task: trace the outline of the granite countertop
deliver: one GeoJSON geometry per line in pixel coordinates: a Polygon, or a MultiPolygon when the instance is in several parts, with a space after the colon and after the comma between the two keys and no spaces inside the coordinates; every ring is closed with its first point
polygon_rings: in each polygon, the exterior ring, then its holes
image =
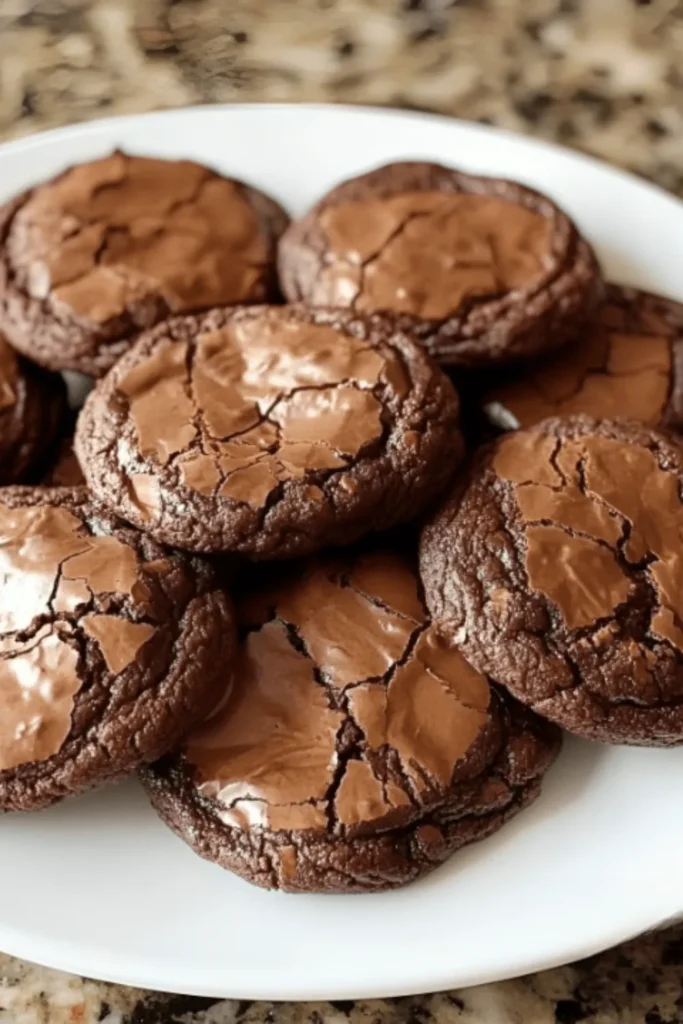
{"type": "MultiPolygon", "coordinates": [[[[9,138],[88,118],[201,102],[246,100],[347,101],[428,109],[507,127],[574,146],[636,171],[683,196],[683,2],[679,0],[228,0],[0,0],[0,137],[9,138]]],[[[581,963],[514,981],[470,990],[395,1000],[326,1004],[219,1003],[144,993],[47,971],[0,954],[0,1024],[322,1024],[551,1024],[672,1024],[683,1021],[683,926],[648,936],[581,963]]]]}

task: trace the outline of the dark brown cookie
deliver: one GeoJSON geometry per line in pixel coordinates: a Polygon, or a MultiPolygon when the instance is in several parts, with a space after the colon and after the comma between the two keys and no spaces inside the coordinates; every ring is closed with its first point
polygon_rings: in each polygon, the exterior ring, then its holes
{"type": "Polygon", "coordinates": [[[145,335],[88,397],[77,424],[76,450],[90,487],[108,506],[161,541],[193,551],[231,551],[259,558],[281,558],[310,552],[326,545],[347,543],[373,530],[386,528],[415,516],[444,486],[461,460],[463,447],[458,427],[458,398],[452,386],[418,346],[380,317],[364,318],[347,311],[325,311],[293,306],[217,310],[203,316],[172,319],[145,335]]]}
{"type": "Polygon", "coordinates": [[[195,163],[142,158],[117,152],[106,158],[72,168],[56,178],[17,197],[0,210],[0,325],[16,348],[47,368],[75,370],[100,377],[126,349],[138,332],[174,313],[185,313],[224,304],[269,301],[276,296],[275,243],[289,220],[283,210],[272,200],[256,190],[195,163]]]}
{"type": "Polygon", "coordinates": [[[281,239],[278,258],[281,286],[287,298],[312,304],[350,307],[359,312],[387,311],[412,327],[432,355],[443,365],[482,366],[527,358],[561,346],[587,320],[601,293],[601,275],[594,253],[567,216],[546,197],[517,183],[465,174],[433,163],[393,163],[336,186],[301,220],[291,225],[281,239]]]}
{"type": "Polygon", "coordinates": [[[0,485],[22,482],[33,477],[58,442],[62,421],[66,413],[66,390],[61,376],[43,370],[16,354],[0,333],[0,485]]]}
{"type": "Polygon", "coordinates": [[[514,711],[456,651],[447,647],[429,622],[419,592],[416,572],[394,553],[369,553],[311,562],[303,572],[297,566],[273,588],[260,591],[241,610],[249,626],[230,694],[219,713],[187,739],[182,751],[141,772],[153,803],[166,822],[203,856],[257,884],[292,891],[374,891],[409,882],[437,865],[456,849],[493,831],[537,793],[540,778],[559,747],[559,733],[522,709],[514,711]]]}
{"type": "Polygon", "coordinates": [[[531,427],[545,418],[583,413],[596,418],[629,417],[653,427],[683,431],[683,305],[650,293],[609,284],[604,304],[579,336],[559,352],[511,376],[484,397],[482,405],[491,422],[503,430],[531,427]]]}
{"type": "Polygon", "coordinates": [[[92,503],[85,488],[12,488],[0,489],[0,518],[2,586],[0,597],[0,664],[2,704],[0,735],[0,810],[30,810],[130,772],[138,763],[154,759],[175,746],[183,734],[212,709],[221,694],[234,651],[234,627],[231,607],[206,562],[165,549],[92,503]]]}
{"type": "Polygon", "coordinates": [[[608,742],[667,745],[683,742],[683,448],[672,438],[629,421],[597,421],[581,416],[542,422],[536,429],[511,433],[483,452],[467,483],[460,485],[425,529],[421,544],[421,568],[429,609],[440,626],[479,670],[485,671],[533,709],[579,735],[608,742]]]}

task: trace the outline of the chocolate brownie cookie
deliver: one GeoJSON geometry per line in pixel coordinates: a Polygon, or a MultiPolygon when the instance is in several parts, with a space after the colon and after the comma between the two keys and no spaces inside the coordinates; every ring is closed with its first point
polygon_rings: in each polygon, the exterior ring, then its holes
{"type": "Polygon", "coordinates": [[[461,484],[425,529],[421,544],[421,567],[428,606],[439,625],[479,670],[485,671],[533,709],[581,736],[611,742],[667,746],[683,742],[683,505],[683,448],[672,438],[629,421],[598,421],[579,416],[542,422],[537,428],[507,435],[481,454],[467,484],[461,484]]]}
{"type": "Polygon", "coordinates": [[[0,596],[0,665],[2,710],[0,732],[0,810],[27,810],[41,807],[83,789],[126,774],[142,761],[155,759],[177,743],[185,731],[207,715],[220,697],[234,652],[234,627],[231,607],[205,562],[165,549],[93,503],[85,488],[11,488],[0,489],[0,518],[2,589],[0,596]]]}
{"type": "Polygon", "coordinates": [[[25,481],[31,477],[58,441],[62,420],[66,412],[66,389],[60,376],[41,369],[18,355],[0,333],[0,485],[25,481]]]}
{"type": "Polygon", "coordinates": [[[294,891],[373,891],[403,884],[433,868],[458,847],[490,833],[537,792],[539,778],[557,750],[558,733],[505,703],[455,649],[449,649],[429,622],[419,592],[416,572],[398,556],[387,552],[366,553],[311,562],[303,573],[297,566],[272,589],[264,588],[243,605],[248,629],[230,694],[221,711],[186,739],[182,751],[141,772],[154,805],[168,824],[203,856],[260,885],[294,891]]]}
{"type": "Polygon", "coordinates": [[[274,245],[289,219],[275,202],[253,188],[192,162],[149,159],[119,153],[72,168],[47,183],[25,192],[0,209],[0,324],[15,347],[50,369],[71,369],[95,376],[103,374],[128,347],[137,333],[170,315],[226,304],[269,301],[277,294],[274,245]]]}
{"type": "Polygon", "coordinates": [[[429,163],[393,163],[345,182],[328,193],[303,219],[291,225],[281,239],[278,258],[281,285],[287,298],[312,304],[350,307],[359,312],[389,311],[412,328],[436,360],[445,365],[482,366],[531,357],[564,344],[586,320],[601,294],[601,276],[594,253],[570,220],[549,198],[513,182],[474,176],[429,163]]]}
{"type": "Polygon", "coordinates": [[[656,428],[664,427],[683,432],[683,305],[649,293],[609,284],[605,301],[583,333],[559,352],[511,377],[485,397],[483,407],[490,420],[503,430],[529,427],[548,417],[583,413],[598,418],[630,417],[656,428]]]}
{"type": "Polygon", "coordinates": [[[280,558],[310,552],[326,545],[348,543],[371,530],[385,528],[413,517],[443,488],[461,460],[463,446],[458,427],[458,399],[449,381],[414,343],[381,317],[364,318],[347,311],[324,311],[292,306],[217,310],[203,316],[172,319],[145,335],[89,396],[79,417],[75,448],[91,489],[111,508],[161,541],[192,551],[230,551],[261,558],[280,558]]]}

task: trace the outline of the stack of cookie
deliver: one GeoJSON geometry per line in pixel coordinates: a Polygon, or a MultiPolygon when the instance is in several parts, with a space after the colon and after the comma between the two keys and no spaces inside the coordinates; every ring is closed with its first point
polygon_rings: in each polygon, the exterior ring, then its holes
{"type": "Polygon", "coordinates": [[[536,796],[566,729],[604,742],[683,743],[682,451],[674,433],[683,421],[677,374],[683,311],[668,301],[603,284],[594,253],[567,216],[545,197],[520,185],[413,162],[389,165],[340,185],[295,224],[269,196],[202,166],[115,154],[66,172],[8,203],[0,213],[0,527],[2,537],[0,805],[8,810],[34,808],[137,769],[158,813],[202,855],[258,884],[293,891],[373,891],[403,884],[424,874],[461,846],[490,834],[536,796]],[[61,370],[98,378],[78,417],[73,454],[61,370]]]}

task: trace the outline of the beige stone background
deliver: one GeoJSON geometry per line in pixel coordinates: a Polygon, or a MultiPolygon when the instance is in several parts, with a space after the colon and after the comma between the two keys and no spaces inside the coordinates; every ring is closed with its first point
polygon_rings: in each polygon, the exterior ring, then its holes
{"type": "Polygon", "coordinates": [[[683,192],[683,2],[675,0],[277,0],[0,0],[0,132],[7,137],[86,118],[194,103],[263,100],[332,100],[418,107],[497,124],[577,146],[649,176],[672,189],[683,192]]]}

